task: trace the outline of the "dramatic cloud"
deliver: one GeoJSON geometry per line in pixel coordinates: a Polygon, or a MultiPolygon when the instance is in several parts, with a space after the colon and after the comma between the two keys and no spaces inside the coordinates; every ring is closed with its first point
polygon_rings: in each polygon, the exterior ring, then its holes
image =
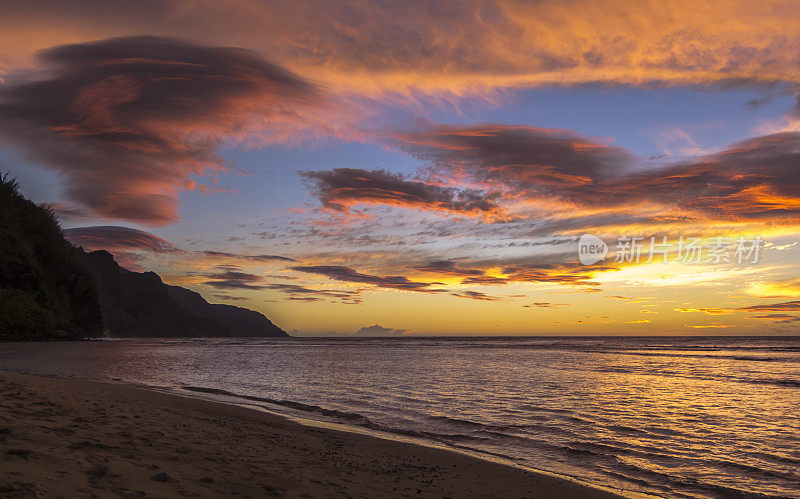
{"type": "Polygon", "coordinates": [[[239,260],[246,260],[265,263],[274,261],[285,262],[298,262],[295,259],[277,255],[245,255],[223,252],[208,250],[204,250],[203,254],[214,257],[227,258],[239,260]]]}
{"type": "MultiPolygon", "coordinates": [[[[303,178],[319,200],[303,216],[279,210],[293,187],[277,169],[273,181],[289,189],[284,196],[221,213],[202,208],[191,224],[192,238],[205,238],[221,223],[248,223],[230,239],[252,248],[251,236],[271,238],[269,254],[248,255],[233,247],[182,254],[180,263],[195,266],[185,278],[202,282],[229,299],[250,290],[291,301],[358,303],[365,294],[393,289],[440,293],[442,299],[498,300],[492,294],[502,285],[530,294],[503,320],[504,328],[545,314],[554,285],[568,286],[560,292],[593,292],[604,282],[610,293],[642,292],[657,282],[660,319],[677,324],[749,317],[787,322],[800,313],[794,302],[741,308],[672,308],[677,307],[739,307],[724,302],[746,293],[761,297],[758,303],[800,299],[797,283],[755,287],[748,279],[792,279],[791,255],[779,255],[765,247],[766,266],[707,274],[649,267],[620,269],[611,264],[587,267],[574,264],[576,236],[588,231],[599,235],[665,233],[785,236],[800,224],[800,142],[798,106],[779,121],[772,104],[800,91],[800,5],[794,0],[721,0],[697,1],[469,0],[449,4],[419,0],[399,2],[234,0],[222,3],[173,0],[99,4],[90,0],[15,2],[0,19],[0,140],[27,156],[21,167],[44,166],[52,170],[30,192],[41,195],[56,177],[63,180],[66,195],[55,208],[63,215],[90,217],[93,224],[110,217],[157,225],[177,220],[179,192],[214,190],[219,173],[236,169],[221,157],[229,147],[250,147],[302,139],[309,128],[334,137],[365,139],[368,160],[379,146],[403,152],[422,165],[409,174],[407,158],[350,169],[333,154],[329,165],[317,166],[320,156],[314,152],[303,178]],[[665,119],[637,131],[646,135],[669,122],[685,122],[697,156],[673,161],[666,155],[638,158],[609,137],[588,137],[576,132],[507,124],[439,125],[424,121],[454,111],[463,124],[472,116],[536,116],[528,93],[516,102],[518,89],[579,86],[578,102],[560,93],[555,104],[579,105],[597,88],[637,87],[648,91],[617,90],[598,107],[609,116],[605,132],[631,144],[630,123],[616,123],[614,113],[657,88],[688,87],[692,104],[703,99],[696,90],[748,89],[728,95],[731,108],[713,131],[698,132],[719,108],[720,95],[681,118],[673,104],[686,95],[660,95],[640,109],[665,119]],[[713,278],[719,286],[703,290],[703,303],[692,305],[666,287],[700,285],[713,278]],[[762,136],[709,153],[721,137],[740,136],[752,127],[785,132],[762,136]],[[331,101],[359,126],[345,130],[329,118],[331,101]],[[269,261],[313,283],[258,272],[269,261]],[[242,265],[208,269],[209,262],[242,265]],[[202,40],[204,45],[161,36],[202,40]]],[[[133,259],[176,260],[169,246],[131,234],[107,236],[133,259]]],[[[585,121],[570,111],[554,120],[579,123],[582,130],[602,130],[601,118],[585,121]]],[[[575,296],[594,313],[615,301],[575,296]]],[[[484,330],[493,317],[478,313],[468,326],[484,330]]],[[[199,239],[189,244],[195,249],[214,247],[199,239]]],[[[274,168],[292,168],[295,162],[277,161],[274,168]]],[[[283,158],[281,151],[268,151],[265,157],[283,158]]]]}
{"type": "Polygon", "coordinates": [[[470,262],[463,267],[458,264],[458,260],[437,260],[411,267],[415,270],[433,274],[440,278],[461,277],[460,283],[465,285],[496,286],[525,282],[532,283],[551,283],[575,286],[587,287],[593,290],[600,284],[594,280],[594,275],[601,272],[614,271],[621,269],[615,263],[588,265],[584,265],[571,261],[560,263],[547,263],[564,258],[571,259],[574,255],[548,254],[547,257],[527,258],[518,258],[509,260],[497,259],[470,262]]]}
{"type": "Polygon", "coordinates": [[[763,0],[756,8],[747,0],[674,0],[669,2],[612,0],[599,4],[591,0],[531,1],[517,0],[470,0],[454,3],[433,3],[420,0],[385,2],[298,0],[292,2],[241,0],[222,3],[175,0],[104,4],[102,9],[90,0],[18,2],[0,18],[0,60],[23,61],[30,52],[63,40],[78,41],[121,34],[156,33],[211,40],[220,45],[243,44],[343,92],[376,93],[380,92],[409,93],[416,89],[459,95],[496,88],[604,83],[648,86],[773,84],[800,82],[797,53],[800,42],[800,8],[793,0],[763,0]],[[65,23],[65,19],[80,19],[79,23],[65,23]]]}
{"type": "Polygon", "coordinates": [[[359,204],[380,204],[418,209],[442,211],[463,215],[491,218],[502,217],[503,213],[491,198],[480,191],[467,189],[459,189],[413,180],[406,180],[401,175],[379,170],[368,171],[359,169],[338,168],[330,171],[306,171],[301,173],[325,207],[338,211],[346,212],[351,206],[359,204]]]}
{"type": "Polygon", "coordinates": [[[63,230],[64,237],[75,246],[82,246],[86,251],[107,250],[113,253],[116,250],[130,251],[137,250],[159,253],[178,253],[182,251],[165,240],[147,232],[123,226],[94,226],[73,228],[63,230]]]}
{"type": "Polygon", "coordinates": [[[409,291],[426,292],[432,293],[447,291],[442,289],[433,289],[430,287],[438,283],[415,282],[410,280],[404,276],[380,276],[360,273],[353,269],[341,266],[323,266],[299,266],[291,267],[291,270],[314,274],[323,275],[335,280],[368,284],[383,288],[409,291]]]}
{"type": "Polygon", "coordinates": [[[789,132],[755,138],[735,144],[720,153],[662,167],[656,167],[640,162],[624,149],[603,144],[567,131],[503,125],[484,125],[475,127],[433,126],[419,132],[394,135],[398,147],[430,165],[428,172],[432,180],[440,184],[466,185],[481,189],[502,208],[519,206],[569,214],[566,221],[550,221],[550,230],[576,230],[590,226],[651,222],[661,217],[676,223],[698,220],[746,220],[796,223],[800,218],[800,181],[795,171],[800,159],[800,133],[789,132]],[[597,220],[598,206],[603,208],[605,221],[597,220]],[[643,210],[653,212],[649,217],[642,217],[643,210]],[[590,213],[581,220],[580,213],[590,213]]]}
{"type": "Polygon", "coordinates": [[[263,61],[251,52],[235,48],[209,47],[168,38],[148,37],[129,37],[55,47],[39,54],[39,59],[50,71],[31,80],[0,87],[0,137],[38,162],[64,174],[67,197],[105,217],[162,225],[177,219],[177,191],[198,188],[189,175],[228,168],[215,152],[218,142],[232,136],[244,138],[253,127],[269,136],[267,123],[299,120],[299,109],[319,100],[317,89],[281,67],[263,61]]]}
{"type": "Polygon", "coordinates": [[[483,184],[494,188],[503,187],[514,194],[524,190],[527,197],[534,197],[538,194],[546,195],[563,190],[576,189],[593,183],[596,179],[624,173],[633,162],[633,156],[622,148],[601,144],[569,131],[493,124],[473,127],[458,127],[438,125],[419,132],[397,134],[393,137],[401,148],[416,157],[454,174],[457,180],[483,184]]]}
{"type": "Polygon", "coordinates": [[[348,169],[308,172],[303,174],[325,207],[342,211],[355,204],[362,203],[397,205],[419,210],[448,212],[475,216],[491,222],[508,222],[533,207],[551,212],[560,210],[570,215],[562,219],[545,219],[533,230],[543,234],[561,230],[576,230],[591,224],[596,227],[613,225],[631,219],[631,214],[611,213],[581,215],[571,208],[577,205],[590,205],[588,211],[597,210],[598,206],[618,205],[627,201],[603,194],[604,184],[634,173],[635,157],[626,150],[598,142],[569,131],[496,124],[468,127],[433,125],[414,132],[388,134],[387,140],[396,147],[429,165],[419,171],[418,180],[411,181],[385,172],[348,169]]]}
{"type": "Polygon", "coordinates": [[[800,218],[800,180],[795,172],[800,160],[800,133],[792,132],[759,137],[735,144],[723,152],[684,164],[678,164],[662,170],[649,171],[619,179],[602,186],[598,191],[598,200],[615,198],[643,199],[647,196],[667,205],[672,205],[692,213],[698,213],[708,218],[732,220],[768,220],[772,222],[796,223],[800,218]]]}
{"type": "Polygon", "coordinates": [[[462,280],[462,284],[489,285],[504,285],[516,282],[543,283],[552,283],[595,288],[600,284],[593,280],[595,273],[620,269],[614,265],[603,265],[585,266],[572,263],[556,264],[534,264],[520,264],[508,265],[501,270],[502,275],[494,276],[485,275],[473,277],[468,277],[462,280]]]}
{"type": "Polygon", "coordinates": [[[80,247],[87,251],[105,250],[113,254],[116,261],[125,268],[135,271],[143,271],[142,261],[147,253],[158,255],[178,254],[183,252],[171,243],[157,236],[141,230],[120,226],[92,226],[67,229],[63,230],[64,238],[75,246],[80,247]]]}

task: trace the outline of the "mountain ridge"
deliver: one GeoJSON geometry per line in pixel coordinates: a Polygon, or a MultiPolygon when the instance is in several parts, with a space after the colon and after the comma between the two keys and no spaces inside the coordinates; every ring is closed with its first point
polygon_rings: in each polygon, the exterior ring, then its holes
{"type": "Polygon", "coordinates": [[[151,271],[134,272],[119,265],[109,251],[101,250],[86,253],[82,248],[75,248],[79,263],[94,279],[103,315],[104,335],[111,337],[284,337],[289,335],[258,312],[229,305],[208,303],[199,293],[180,287],[165,284],[157,273],[151,271]]]}
{"type": "Polygon", "coordinates": [[[176,286],[168,286],[156,272],[134,272],[119,265],[112,254],[104,250],[88,252],[69,243],[52,211],[25,198],[19,191],[19,184],[7,175],[0,175],[0,341],[33,341],[76,340],[103,336],[114,337],[285,337],[289,335],[259,312],[229,305],[208,303],[199,293],[176,286]]]}
{"type": "Polygon", "coordinates": [[[213,304],[204,299],[201,294],[183,287],[171,285],[166,285],[168,295],[181,307],[197,316],[215,321],[231,331],[231,336],[244,337],[282,337],[289,336],[286,332],[273,324],[267,317],[260,313],[247,308],[224,304],[213,304]]]}

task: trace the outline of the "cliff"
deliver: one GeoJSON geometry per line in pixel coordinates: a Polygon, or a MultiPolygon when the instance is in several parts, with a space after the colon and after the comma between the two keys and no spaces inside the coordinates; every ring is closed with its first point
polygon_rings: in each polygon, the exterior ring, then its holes
{"type": "Polygon", "coordinates": [[[179,306],[197,316],[214,321],[227,328],[230,332],[230,336],[245,337],[284,337],[289,335],[276,326],[261,313],[244,308],[223,304],[209,304],[199,293],[177,286],[167,285],[167,293],[179,306]]]}
{"type": "Polygon", "coordinates": [[[73,340],[102,334],[101,309],[91,278],[77,262],[72,246],[64,240],[60,227],[51,211],[24,198],[19,192],[17,182],[6,176],[0,176],[0,341],[26,341],[73,340]]]}

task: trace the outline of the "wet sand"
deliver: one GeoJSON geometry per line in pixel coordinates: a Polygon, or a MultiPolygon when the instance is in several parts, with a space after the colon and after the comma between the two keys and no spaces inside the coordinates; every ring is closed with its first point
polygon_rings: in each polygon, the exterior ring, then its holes
{"type": "Polygon", "coordinates": [[[76,380],[38,377],[0,371],[0,497],[219,497],[223,496],[276,497],[565,497],[602,498],[619,496],[566,480],[435,448],[328,429],[304,426],[274,415],[246,408],[119,385],[76,380]]]}

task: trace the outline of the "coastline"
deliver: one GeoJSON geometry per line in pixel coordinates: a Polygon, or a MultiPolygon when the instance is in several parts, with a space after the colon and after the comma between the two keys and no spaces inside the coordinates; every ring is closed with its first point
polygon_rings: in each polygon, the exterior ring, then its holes
{"type": "Polygon", "coordinates": [[[306,497],[358,496],[473,497],[569,497],[608,498],[621,496],[562,478],[484,459],[456,451],[328,427],[303,425],[283,416],[243,406],[117,384],[0,372],[0,447],[4,464],[0,477],[0,490],[15,497],[95,494],[131,497],[192,495],[201,496],[232,495],[306,497]]]}

